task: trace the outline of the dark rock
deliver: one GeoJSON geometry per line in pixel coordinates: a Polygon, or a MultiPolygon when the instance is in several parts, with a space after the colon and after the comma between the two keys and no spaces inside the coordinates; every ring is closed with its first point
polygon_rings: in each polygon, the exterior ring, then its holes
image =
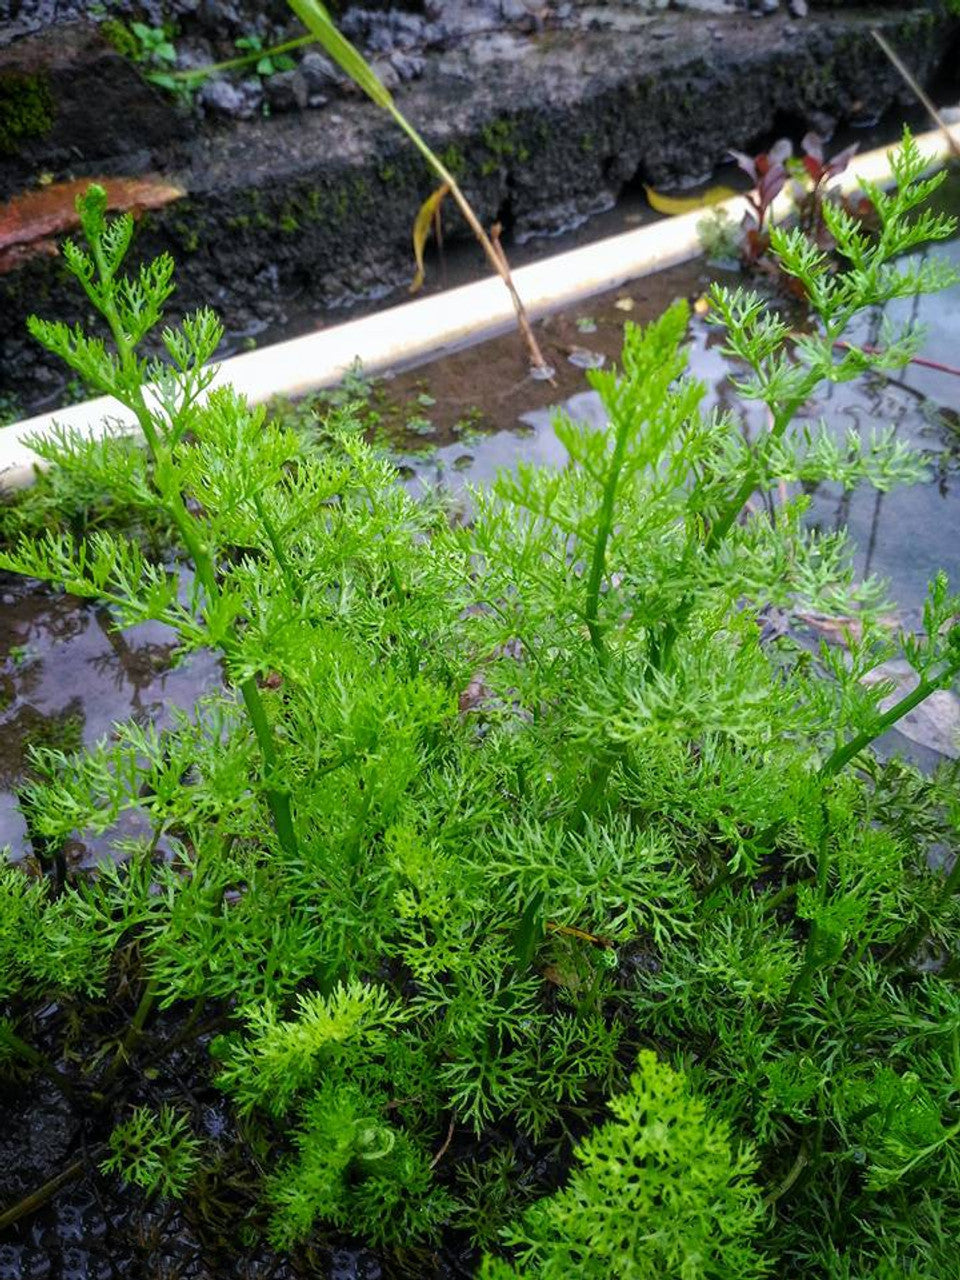
{"type": "Polygon", "coordinates": [[[423,75],[426,64],[424,57],[400,51],[396,51],[390,55],[390,64],[394,69],[401,80],[406,81],[418,79],[423,75]]]}
{"type": "Polygon", "coordinates": [[[248,108],[246,96],[237,85],[223,78],[215,77],[205,82],[200,89],[199,98],[203,106],[213,114],[228,118],[248,118],[253,114],[248,108]]]}
{"type": "Polygon", "coordinates": [[[313,94],[331,92],[342,78],[341,74],[332,62],[320,52],[310,51],[301,58],[298,68],[307,85],[308,93],[313,94]]]}
{"type": "Polygon", "coordinates": [[[58,28],[56,41],[41,36],[25,38],[0,50],[0,199],[20,188],[39,167],[55,171],[87,165],[91,170],[110,160],[115,164],[152,148],[166,148],[172,136],[184,140],[195,131],[193,122],[179,110],[171,95],[162,93],[103,41],[94,25],[75,23],[58,28]],[[12,111],[18,127],[11,128],[11,118],[4,119],[4,104],[12,111]]]}
{"type": "Polygon", "coordinates": [[[299,69],[275,73],[264,81],[264,89],[266,100],[272,111],[288,111],[307,108],[310,93],[306,80],[299,69]]]}

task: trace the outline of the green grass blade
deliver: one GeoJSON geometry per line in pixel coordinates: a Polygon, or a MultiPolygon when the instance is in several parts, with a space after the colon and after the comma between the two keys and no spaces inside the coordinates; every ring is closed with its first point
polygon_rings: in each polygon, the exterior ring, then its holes
{"type": "Polygon", "coordinates": [[[324,5],[317,0],[289,0],[290,7],[331,57],[340,67],[377,105],[386,110],[396,111],[392,96],[360,53],[337,29],[324,5]]]}

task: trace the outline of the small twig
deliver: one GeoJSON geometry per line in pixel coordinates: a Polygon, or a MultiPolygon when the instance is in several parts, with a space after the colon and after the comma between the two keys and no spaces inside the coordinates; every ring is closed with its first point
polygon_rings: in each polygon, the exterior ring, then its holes
{"type": "Polygon", "coordinates": [[[419,1101],[422,1095],[413,1095],[408,1097],[389,1100],[384,1105],[384,1110],[389,1110],[398,1108],[403,1105],[419,1101]]]}
{"type": "MultiPolygon", "coordinates": [[[[944,363],[920,356],[909,356],[908,363],[916,365],[955,376],[960,377],[960,368],[948,365],[944,363]]],[[[874,346],[867,344],[856,347],[844,340],[839,340],[833,345],[843,349],[858,349],[867,354],[874,355],[882,354],[882,350],[874,346]]]]}
{"type": "MultiPolygon", "coordinates": [[[[492,254],[487,252],[492,264],[498,271],[513,301],[519,329],[526,344],[533,368],[539,371],[546,381],[554,382],[553,371],[545,360],[535,337],[525,309],[514,286],[511,270],[500,240],[502,225],[497,221],[491,226],[488,242],[492,254]]],[[[453,187],[454,199],[458,197],[457,189],[453,187]]],[[[486,248],[483,237],[480,244],[486,248]]],[[[462,203],[460,212],[465,212],[462,203]]]]}
{"type": "Polygon", "coordinates": [[[452,1113],[446,1137],[441,1147],[431,1161],[430,1168],[435,1168],[450,1147],[455,1128],[456,1118],[456,1113],[452,1113]]]}
{"type": "Polygon", "coordinates": [[[765,1207],[770,1208],[788,1192],[800,1176],[808,1161],[808,1156],[805,1148],[801,1148],[791,1168],[779,1186],[772,1191],[764,1198],[763,1203],[765,1207]]]}
{"type": "MultiPolygon", "coordinates": [[[[85,1170],[90,1153],[86,1153],[86,1157],[76,1160],[59,1174],[25,1197],[0,1215],[0,1232],[12,1225],[20,1219],[40,1208],[63,1188],[81,1176],[85,1170]]],[[[106,1148],[104,1143],[92,1153],[94,1157],[106,1148]]]]}
{"type": "Polygon", "coordinates": [[[546,931],[557,933],[591,943],[593,945],[606,950],[613,950],[613,944],[610,940],[590,933],[572,926],[561,925],[551,922],[546,922],[546,931]]]}
{"type": "Polygon", "coordinates": [[[951,153],[956,159],[960,159],[960,147],[954,137],[948,124],[940,114],[934,104],[890,45],[877,29],[873,28],[870,33],[884,53],[927,111],[937,126],[943,133],[951,153]]]}

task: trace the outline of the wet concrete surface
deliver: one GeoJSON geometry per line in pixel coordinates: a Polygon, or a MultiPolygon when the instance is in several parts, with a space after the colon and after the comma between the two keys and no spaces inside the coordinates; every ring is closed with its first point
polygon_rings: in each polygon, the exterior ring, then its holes
{"type": "MultiPolygon", "coordinates": [[[[586,15],[580,6],[544,5],[554,16],[529,30],[468,31],[421,51],[394,49],[405,65],[423,62],[418,76],[393,86],[398,104],[461,181],[482,223],[501,222],[517,239],[555,233],[610,208],[633,183],[687,187],[707,177],[733,146],[752,150],[779,133],[790,133],[797,143],[809,128],[828,134],[843,124],[869,124],[912,103],[911,96],[870,35],[877,24],[897,48],[909,50],[912,71],[936,92],[940,71],[956,97],[955,26],[923,5],[836,10],[797,22],[783,9],[763,21],[731,7],[713,17],[697,12],[610,3],[586,15]]],[[[170,317],[204,304],[216,306],[231,334],[250,335],[286,321],[299,306],[321,310],[387,296],[411,279],[410,230],[419,207],[437,184],[418,153],[372,103],[340,82],[331,93],[308,93],[307,108],[256,110],[247,118],[199,120],[149,84],[138,84],[137,110],[111,99],[109,117],[124,139],[99,126],[100,113],[88,110],[100,81],[121,87],[131,69],[96,33],[76,34],[76,62],[87,70],[72,72],[64,27],[63,61],[52,82],[64,84],[52,132],[0,167],[0,187],[11,196],[33,187],[38,177],[129,176],[153,171],[188,194],[138,220],[136,255],[170,251],[182,269],[170,317]]],[[[45,252],[0,275],[0,341],[8,358],[0,370],[0,394],[17,400],[21,413],[37,411],[65,389],[62,371],[27,338],[23,324],[32,310],[73,323],[87,310],[54,256],[45,252]]],[[[45,68],[49,42],[41,34],[0,55],[0,70],[23,75],[45,68]]],[[[449,215],[449,239],[470,238],[461,218],[449,215]]],[[[244,101],[249,79],[222,87],[244,101]]]]}

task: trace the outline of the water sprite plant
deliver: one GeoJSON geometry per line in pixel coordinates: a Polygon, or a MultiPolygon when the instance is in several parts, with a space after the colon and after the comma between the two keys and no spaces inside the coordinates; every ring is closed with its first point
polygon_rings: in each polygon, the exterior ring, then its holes
{"type": "MultiPolygon", "coordinates": [[[[750,445],[734,415],[701,412],[702,387],[684,375],[685,304],[625,334],[622,368],[590,373],[610,418],[602,429],[558,418],[570,465],[559,472],[524,465],[473,496],[473,519],[455,525],[437,501],[416,505],[343,407],[312,432],[293,431],[208,382],[219,326],[205,311],[162,333],[165,364],[140,355],[172,287],[168,259],[122,276],[130,220],[107,223],[95,188],[81,205],[87,248],[67,247],[65,258],[109,328],[113,348],[79,330],[34,320],[33,333],[136,414],[147,450],[114,433],[93,442],[62,432],[37,446],[56,471],[56,494],[112,492],[96,521],[28,504],[1,566],[103,601],[121,627],[152,618],[173,628],[181,651],[214,647],[223,657],[224,685],[164,731],[126,723],[90,752],[35,751],[24,794],[35,833],[53,850],[78,831],[109,835],[119,856],[91,876],[30,879],[12,865],[0,875],[1,1066],[16,1082],[39,1070],[68,1097],[106,1163],[148,1194],[187,1194],[200,1225],[232,1203],[244,1229],[296,1253],[350,1232],[430,1275],[429,1248],[444,1230],[459,1230],[488,1276],[949,1275],[960,1221],[957,788],[954,769],[928,777],[870,752],[875,737],[960,670],[956,600],[942,576],[931,584],[922,634],[891,637],[881,584],[855,582],[844,537],[806,528],[802,495],[768,515],[748,501],[783,480],[890,484],[922,475],[922,464],[885,434],[839,450],[823,428],[793,429],[795,416],[823,384],[902,365],[918,335],[889,334],[880,353],[836,346],[864,308],[949,282],[945,269],[899,255],[952,229],[947,219],[913,210],[936,188],[908,136],[895,161],[896,191],[869,190],[881,227],[874,239],[832,205],[823,210],[845,267],[837,272],[799,232],[772,232],[773,250],[808,293],[818,324],[798,339],[757,296],[716,288],[710,302],[740,368],[738,392],[769,407],[771,429],[750,445]],[[193,1045],[191,1063],[230,1104],[230,1126],[213,1145],[191,1121],[194,1095],[163,1075],[169,1045],[193,1045]],[[810,650],[763,627],[770,605],[858,617],[847,650],[810,650]],[[918,676],[915,690],[881,711],[889,687],[862,678],[900,646],[918,676]],[[110,523],[119,510],[172,538],[159,558],[110,523]],[[138,1090],[143,1060],[166,1082],[149,1113],[138,1090]],[[71,1015],[52,1034],[35,1014],[53,999],[71,1015]],[[121,815],[136,814],[143,836],[119,835],[121,815]]],[[[36,1195],[0,1213],[3,1227],[35,1206],[36,1195]]]]}

